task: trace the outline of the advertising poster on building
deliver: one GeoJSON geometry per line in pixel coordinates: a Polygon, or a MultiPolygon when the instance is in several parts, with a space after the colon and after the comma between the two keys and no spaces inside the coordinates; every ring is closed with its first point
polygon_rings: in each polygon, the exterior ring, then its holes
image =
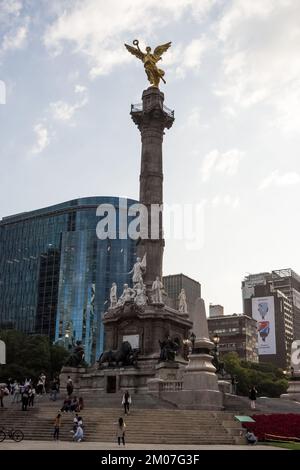
{"type": "Polygon", "coordinates": [[[262,297],[252,298],[252,314],[253,318],[257,321],[258,337],[258,351],[259,355],[276,354],[276,345],[275,326],[274,303],[274,296],[269,296],[267,297],[262,297]]]}

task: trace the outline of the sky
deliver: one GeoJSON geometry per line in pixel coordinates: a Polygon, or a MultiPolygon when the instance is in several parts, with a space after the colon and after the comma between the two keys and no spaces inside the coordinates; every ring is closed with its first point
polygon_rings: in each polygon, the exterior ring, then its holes
{"type": "Polygon", "coordinates": [[[124,44],[139,38],[141,47],[159,45],[172,40],[172,46],[163,56],[159,66],[165,70],[166,85],[161,85],[166,105],[175,111],[175,122],[164,138],[164,203],[169,206],[176,204],[201,207],[201,244],[192,248],[186,240],[167,239],[164,258],[164,274],[183,273],[199,281],[206,304],[222,304],[228,314],[242,312],[241,281],[246,274],[289,267],[300,273],[299,243],[300,173],[299,153],[300,143],[300,0],[119,0],[0,0],[0,107],[1,164],[0,181],[0,217],[44,207],[79,197],[99,195],[114,195],[138,199],[140,162],[140,136],[130,117],[130,105],[141,101],[142,92],[148,85],[142,64],[125,50],[124,44]]]}

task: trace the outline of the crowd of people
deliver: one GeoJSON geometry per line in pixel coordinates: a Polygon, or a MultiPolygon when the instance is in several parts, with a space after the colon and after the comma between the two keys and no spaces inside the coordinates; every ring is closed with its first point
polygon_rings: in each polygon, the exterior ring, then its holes
{"type": "MultiPolygon", "coordinates": [[[[34,407],[35,396],[46,394],[46,377],[44,373],[41,373],[37,381],[35,387],[31,379],[26,379],[20,383],[18,381],[10,379],[6,385],[0,385],[0,406],[4,408],[4,398],[10,396],[12,404],[21,402],[22,410],[26,412],[28,407],[34,407]]],[[[54,422],[53,440],[59,440],[60,430],[62,423],[62,417],[64,413],[74,413],[72,430],[69,431],[73,434],[73,441],[80,442],[84,439],[84,430],[83,419],[80,413],[84,408],[83,397],[78,397],[73,395],[74,388],[72,378],[68,376],[66,387],[66,394],[63,403],[56,416],[54,422]]],[[[117,443],[125,445],[125,437],[126,423],[121,416],[115,424],[117,443]]],[[[55,402],[57,398],[57,395],[60,391],[60,384],[58,376],[54,378],[49,385],[49,398],[55,402]]],[[[121,403],[124,408],[124,414],[128,416],[132,402],[132,397],[127,389],[122,397],[121,403]]],[[[251,409],[255,409],[255,404],[257,396],[257,391],[254,385],[249,391],[249,397],[251,409]]],[[[247,443],[252,445],[257,443],[257,438],[251,430],[247,430],[245,436],[247,443]]]]}
{"type": "MultiPolygon", "coordinates": [[[[83,410],[84,406],[83,398],[81,397],[73,396],[74,388],[72,378],[68,375],[66,386],[66,395],[61,408],[54,421],[54,425],[53,440],[59,440],[59,434],[62,421],[62,415],[65,413],[75,413],[73,420],[73,429],[69,431],[73,433],[73,440],[77,442],[81,442],[83,440],[84,434],[83,418],[78,414],[83,410]]],[[[51,389],[52,395],[55,394],[53,400],[56,400],[57,384],[53,383],[51,389]]]]}
{"type": "MultiPolygon", "coordinates": [[[[34,405],[36,395],[41,395],[46,394],[46,375],[42,372],[36,381],[30,378],[26,378],[22,381],[19,381],[9,378],[6,385],[2,385],[0,389],[0,399],[1,407],[4,407],[4,397],[10,398],[10,404],[16,404],[21,403],[21,407],[22,411],[27,411],[29,407],[33,407],[34,405]]],[[[59,384],[59,378],[53,379],[59,384]]]]}

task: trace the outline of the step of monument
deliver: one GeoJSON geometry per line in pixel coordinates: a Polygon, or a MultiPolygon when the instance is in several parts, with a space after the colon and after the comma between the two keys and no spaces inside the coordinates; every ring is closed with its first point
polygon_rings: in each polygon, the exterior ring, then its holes
{"type": "MultiPolygon", "coordinates": [[[[196,410],[134,409],[125,418],[127,427],[126,432],[127,442],[137,443],[194,444],[234,444],[234,437],[228,433],[223,425],[223,421],[234,423],[232,413],[196,410]]],[[[30,409],[26,412],[14,407],[6,408],[0,411],[1,424],[7,428],[22,429],[27,440],[51,440],[53,433],[53,423],[58,410],[50,404],[46,403],[36,408],[30,409]]],[[[119,417],[124,416],[121,408],[91,408],[87,407],[80,413],[84,421],[85,440],[92,442],[115,442],[116,423],[119,417]]],[[[74,413],[63,413],[60,435],[61,440],[71,441],[74,413]]]]}

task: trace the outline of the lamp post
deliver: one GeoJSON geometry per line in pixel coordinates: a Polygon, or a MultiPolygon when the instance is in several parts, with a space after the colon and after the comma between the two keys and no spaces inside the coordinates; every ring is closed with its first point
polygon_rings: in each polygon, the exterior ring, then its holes
{"type": "Polygon", "coordinates": [[[215,333],[213,337],[213,341],[215,345],[215,351],[217,358],[219,355],[219,350],[218,346],[220,341],[220,339],[219,335],[215,333]]]}
{"type": "Polygon", "coordinates": [[[196,336],[193,331],[192,331],[190,335],[190,339],[192,347],[192,352],[194,351],[196,336]]]}
{"type": "Polygon", "coordinates": [[[219,346],[220,338],[218,334],[216,332],[213,337],[213,342],[215,346],[213,353],[214,357],[214,364],[216,368],[216,373],[220,372],[221,367],[220,369],[219,354],[219,346]]]}

